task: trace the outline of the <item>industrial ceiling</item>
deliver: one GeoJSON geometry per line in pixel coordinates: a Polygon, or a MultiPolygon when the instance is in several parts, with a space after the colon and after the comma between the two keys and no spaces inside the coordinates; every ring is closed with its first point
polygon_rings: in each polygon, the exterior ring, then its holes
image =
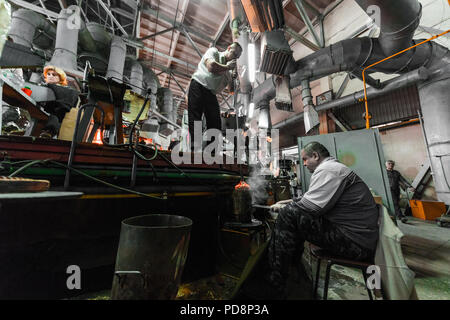
{"type": "MultiPolygon", "coordinates": [[[[178,112],[178,121],[187,107],[186,95],[191,76],[204,53],[210,46],[215,46],[223,51],[232,41],[227,0],[67,0],[8,0],[14,7],[23,7],[36,11],[45,15],[56,24],[56,17],[61,9],[73,5],[79,5],[81,9],[81,15],[85,21],[99,23],[112,33],[135,41],[140,46],[128,47],[129,54],[137,55],[139,60],[157,74],[162,87],[168,87],[181,102],[178,112]]],[[[308,32],[308,28],[296,7],[296,2],[292,0],[284,0],[283,5],[287,37],[288,41],[293,36],[298,40],[304,40],[307,46],[316,46],[301,36],[308,32]]],[[[305,9],[312,25],[319,24],[328,6],[328,11],[343,0],[305,0],[305,9]]],[[[228,108],[229,93],[225,90],[218,98],[219,102],[224,109],[228,108]]]]}

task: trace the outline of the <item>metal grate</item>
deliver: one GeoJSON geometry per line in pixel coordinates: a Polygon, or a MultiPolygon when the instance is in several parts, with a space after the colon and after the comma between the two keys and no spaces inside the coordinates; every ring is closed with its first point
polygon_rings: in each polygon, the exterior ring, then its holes
{"type": "MultiPolygon", "coordinates": [[[[369,99],[369,112],[372,117],[370,121],[371,126],[375,126],[392,122],[408,120],[417,117],[417,112],[420,108],[420,101],[416,84],[408,87],[397,90],[383,96],[372,99],[369,99]]],[[[365,110],[364,102],[360,102],[337,109],[333,110],[334,115],[345,122],[353,129],[360,129],[365,128],[365,119],[362,117],[365,110]]]]}

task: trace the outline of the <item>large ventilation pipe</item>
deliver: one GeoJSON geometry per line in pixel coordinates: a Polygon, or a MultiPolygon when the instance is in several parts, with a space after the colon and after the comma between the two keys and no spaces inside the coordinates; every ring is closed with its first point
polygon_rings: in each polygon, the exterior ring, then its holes
{"type": "Polygon", "coordinates": [[[133,91],[138,94],[144,97],[145,93],[143,82],[143,68],[141,64],[137,61],[136,60],[132,60],[130,70],[129,83],[132,88],[133,91]]]}
{"type": "Polygon", "coordinates": [[[53,39],[56,33],[55,27],[41,15],[33,11],[26,9],[19,9],[13,12],[9,31],[7,35],[16,43],[31,48],[33,43],[37,44],[40,48],[45,49],[49,48],[53,43],[53,39]]]}
{"type": "MultiPolygon", "coordinates": [[[[158,105],[160,110],[160,114],[171,121],[171,122],[175,122],[173,110],[173,95],[172,91],[168,88],[160,88],[158,91],[158,105]]],[[[166,121],[161,121],[160,126],[159,133],[165,136],[169,136],[174,130],[174,126],[166,121]]]]}
{"type": "Polygon", "coordinates": [[[144,82],[144,87],[151,91],[150,100],[150,109],[156,109],[157,103],[157,97],[156,95],[158,90],[161,86],[158,78],[154,72],[150,69],[144,66],[143,67],[144,74],[143,78],[144,82]]]}
{"type": "MultiPolygon", "coordinates": [[[[392,54],[418,43],[423,40],[411,40],[421,15],[421,4],[416,0],[384,1],[369,1],[357,0],[358,4],[365,10],[370,11],[377,7],[369,7],[375,4],[379,9],[382,33],[379,39],[367,38],[358,38],[342,41],[320,50],[304,58],[297,61],[297,71],[291,75],[290,88],[296,88],[305,79],[318,79],[336,72],[360,69],[386,58],[392,54]]],[[[372,68],[368,72],[376,72],[405,74],[422,67],[427,68],[429,77],[426,81],[419,80],[418,85],[420,99],[424,122],[425,133],[427,137],[437,194],[439,199],[450,206],[450,130],[448,126],[450,122],[450,114],[448,106],[450,99],[450,55],[448,49],[434,42],[429,42],[394,58],[388,60],[372,68]]],[[[254,90],[254,101],[257,106],[259,101],[272,100],[275,95],[275,88],[272,79],[268,79],[254,90]]],[[[406,85],[410,81],[399,81],[406,85]]],[[[334,108],[339,106],[332,102],[334,108]]]]}
{"type": "Polygon", "coordinates": [[[126,45],[122,38],[117,36],[114,36],[111,42],[111,46],[108,65],[108,69],[106,74],[106,78],[112,78],[117,82],[122,83],[123,79],[123,73],[125,64],[126,52],[126,45]]]}
{"type": "Polygon", "coordinates": [[[356,0],[357,4],[366,12],[370,14],[371,16],[381,29],[379,38],[381,49],[385,56],[390,56],[398,52],[411,46],[413,36],[416,29],[419,25],[422,11],[422,6],[418,1],[412,0],[397,0],[393,1],[379,0],[356,0]]]}
{"type": "MultiPolygon", "coordinates": [[[[382,96],[394,91],[417,83],[429,79],[431,76],[429,72],[426,68],[423,67],[384,82],[383,88],[379,90],[372,87],[367,88],[367,96],[369,100],[377,97],[382,96]]],[[[317,112],[329,110],[357,103],[364,99],[364,90],[362,90],[346,96],[323,104],[315,108],[317,112]]],[[[294,116],[273,125],[273,129],[279,129],[297,122],[304,118],[305,114],[303,112],[297,114],[294,116]]]]}
{"type": "Polygon", "coordinates": [[[78,19],[80,22],[79,12],[66,9],[64,9],[59,13],[57,26],[55,50],[49,64],[59,67],[66,71],[77,71],[77,59],[78,37],[79,28],[73,27],[69,20],[74,18],[73,15],[78,15],[78,19]]]}
{"type": "MultiPolygon", "coordinates": [[[[82,26],[79,33],[79,42],[82,52],[80,53],[78,58],[82,65],[85,65],[86,61],[89,61],[90,65],[95,69],[97,73],[103,74],[107,74],[109,65],[108,58],[111,52],[113,43],[113,35],[109,32],[106,29],[103,25],[93,22],[89,22],[82,26]]],[[[115,54],[122,54],[117,52],[122,45],[118,42],[121,40],[116,40],[114,46],[115,54]]]]}
{"type": "Polygon", "coordinates": [[[241,24],[245,21],[245,13],[240,0],[228,0],[227,5],[228,3],[228,8],[230,16],[230,26],[232,33],[233,42],[238,40],[239,34],[239,28],[241,24]]]}
{"type": "Polygon", "coordinates": [[[249,43],[249,36],[248,32],[243,32],[236,41],[242,46],[242,52],[240,57],[237,61],[237,68],[239,76],[239,94],[244,110],[248,110],[250,101],[250,97],[252,89],[252,85],[250,81],[249,72],[250,72],[249,67],[248,47],[249,43]]]}
{"type": "Polygon", "coordinates": [[[419,83],[418,87],[421,106],[423,117],[423,124],[429,153],[436,193],[439,200],[444,202],[450,206],[450,107],[450,50],[441,48],[435,52],[436,61],[430,68],[433,75],[428,81],[419,83]]]}

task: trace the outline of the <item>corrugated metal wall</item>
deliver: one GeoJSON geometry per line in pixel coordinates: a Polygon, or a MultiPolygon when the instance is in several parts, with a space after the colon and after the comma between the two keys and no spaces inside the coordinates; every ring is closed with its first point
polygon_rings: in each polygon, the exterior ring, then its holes
{"type": "MultiPolygon", "coordinates": [[[[420,104],[418,92],[416,84],[399,90],[398,90],[380,97],[368,100],[369,113],[372,117],[370,122],[371,126],[375,126],[392,122],[412,119],[413,118],[417,118],[417,110],[420,110],[420,104]]],[[[365,128],[365,119],[362,117],[365,110],[364,102],[363,102],[332,110],[336,117],[348,125],[353,129],[360,129],[365,128]]]]}

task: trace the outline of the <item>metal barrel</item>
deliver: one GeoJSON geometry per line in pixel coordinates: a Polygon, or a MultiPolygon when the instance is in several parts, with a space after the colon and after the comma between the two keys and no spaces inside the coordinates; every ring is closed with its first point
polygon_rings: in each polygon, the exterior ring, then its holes
{"type": "Polygon", "coordinates": [[[176,297],[188,251],[192,220],[183,216],[159,214],[151,214],[126,219],[122,221],[121,230],[111,294],[111,299],[116,300],[168,300],[176,297]]]}

